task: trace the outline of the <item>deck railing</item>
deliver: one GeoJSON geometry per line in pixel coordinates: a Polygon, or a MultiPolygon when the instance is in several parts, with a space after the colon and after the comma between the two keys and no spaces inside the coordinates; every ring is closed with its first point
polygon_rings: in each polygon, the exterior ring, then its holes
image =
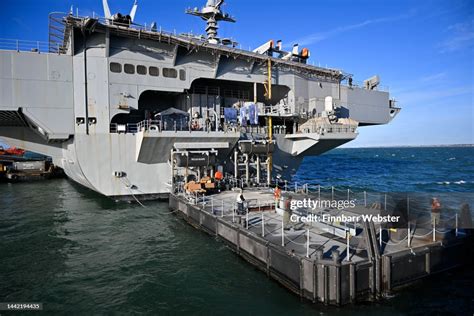
{"type": "Polygon", "coordinates": [[[329,133],[355,133],[357,129],[357,125],[351,124],[333,124],[318,123],[302,128],[300,130],[301,133],[317,133],[323,135],[329,133]]]}
{"type": "MultiPolygon", "coordinates": [[[[189,124],[185,124],[179,121],[169,122],[157,120],[144,120],[137,123],[111,123],[109,128],[110,133],[130,133],[134,134],[143,131],[151,131],[155,132],[172,131],[178,132],[179,131],[195,132],[200,131],[211,132],[216,131],[215,126],[208,125],[208,126],[205,125],[200,127],[194,128],[189,124]]],[[[235,132],[241,129],[236,126],[225,126],[225,127],[216,129],[217,131],[224,132],[235,132]]]]}
{"type": "Polygon", "coordinates": [[[8,39],[0,38],[0,49],[3,50],[20,51],[24,51],[42,53],[49,53],[49,42],[39,41],[22,40],[14,39],[8,39]]]}

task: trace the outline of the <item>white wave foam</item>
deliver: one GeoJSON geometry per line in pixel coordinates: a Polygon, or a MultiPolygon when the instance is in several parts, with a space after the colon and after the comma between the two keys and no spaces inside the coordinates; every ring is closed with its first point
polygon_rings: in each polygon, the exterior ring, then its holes
{"type": "Polygon", "coordinates": [[[444,181],[442,182],[437,182],[437,184],[444,185],[448,185],[451,183],[448,181],[444,181]]]}

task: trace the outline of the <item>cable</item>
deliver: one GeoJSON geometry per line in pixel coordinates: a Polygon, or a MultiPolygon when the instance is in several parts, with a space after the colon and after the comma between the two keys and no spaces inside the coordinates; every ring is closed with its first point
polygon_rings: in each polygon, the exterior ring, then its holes
{"type": "Polygon", "coordinates": [[[412,236],[415,238],[422,238],[427,236],[433,233],[431,232],[433,231],[429,231],[428,233],[421,235],[417,235],[413,234],[412,236]]]}
{"type": "Polygon", "coordinates": [[[405,241],[408,237],[408,235],[401,240],[397,242],[393,242],[392,240],[389,240],[389,242],[382,241],[384,244],[389,245],[398,245],[405,241]]]}
{"type": "Polygon", "coordinates": [[[130,187],[131,187],[131,183],[129,179],[126,178],[127,180],[130,184],[126,184],[123,180],[122,178],[119,178],[122,183],[129,191],[131,195],[139,205],[140,205],[144,208],[146,208],[146,206],[141,203],[136,197],[132,191],[130,187]]]}

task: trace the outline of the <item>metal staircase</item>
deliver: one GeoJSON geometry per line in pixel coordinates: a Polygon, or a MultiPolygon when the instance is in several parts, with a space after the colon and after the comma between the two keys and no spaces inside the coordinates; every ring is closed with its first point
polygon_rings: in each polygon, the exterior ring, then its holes
{"type": "Polygon", "coordinates": [[[49,15],[49,52],[52,53],[63,54],[67,53],[70,40],[70,35],[72,28],[72,23],[65,23],[68,16],[67,14],[58,12],[54,12],[49,15]]]}

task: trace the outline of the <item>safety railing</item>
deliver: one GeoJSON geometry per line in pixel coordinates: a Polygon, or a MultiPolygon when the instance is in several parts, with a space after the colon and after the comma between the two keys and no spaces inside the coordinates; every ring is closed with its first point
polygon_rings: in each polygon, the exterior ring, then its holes
{"type": "MultiPolygon", "coordinates": [[[[330,246],[330,243],[336,240],[346,246],[346,261],[350,261],[352,256],[356,254],[360,256],[367,248],[359,248],[351,239],[338,236],[328,237],[324,236],[312,230],[312,226],[287,222],[283,216],[278,215],[275,211],[275,201],[269,198],[249,199],[242,203],[237,202],[234,198],[221,198],[218,196],[195,193],[187,195],[188,199],[193,204],[201,208],[203,211],[226,220],[234,224],[240,225],[248,231],[272,242],[278,244],[287,249],[289,255],[296,256],[300,256],[309,258],[314,257],[316,253],[324,251],[326,246],[330,246]]],[[[339,252],[336,254],[339,259],[339,252]]]]}
{"type": "MultiPolygon", "coordinates": [[[[363,81],[358,80],[356,81],[353,80],[350,85],[348,81],[346,84],[349,87],[353,87],[362,89],[366,89],[366,88],[363,81]]],[[[378,84],[373,90],[378,91],[389,92],[389,86],[385,85],[378,84]]]]}
{"type": "MultiPolygon", "coordinates": [[[[286,249],[291,251],[291,255],[311,257],[319,256],[321,252],[328,250],[324,247],[333,241],[343,245],[340,249],[344,252],[333,255],[342,255],[347,263],[356,255],[361,259],[367,258],[368,254],[366,230],[373,229],[358,222],[339,222],[327,226],[327,229],[334,228],[340,233],[332,232],[330,237],[321,230],[321,225],[315,227],[312,222],[289,222],[276,211],[277,207],[284,212],[274,199],[270,188],[260,188],[265,194],[260,198],[247,199],[245,203],[240,203],[234,199],[238,192],[222,198],[217,195],[206,195],[202,193],[186,194],[183,189],[181,194],[189,199],[196,205],[215,216],[223,218],[246,229],[251,232],[274,243],[279,244],[286,249]]],[[[461,238],[466,235],[465,228],[461,223],[460,214],[457,210],[445,208],[439,220],[426,219],[432,215],[429,209],[423,210],[410,208],[410,197],[408,195],[406,205],[408,214],[406,227],[393,228],[381,222],[375,229],[375,236],[381,255],[387,251],[398,251],[415,247],[431,242],[436,242],[445,238],[461,238]]],[[[292,183],[291,188],[286,184],[282,195],[287,196],[291,193],[294,199],[305,197],[336,200],[340,199],[355,200],[355,206],[363,206],[367,209],[388,210],[388,214],[393,210],[392,197],[387,193],[369,192],[365,191],[355,192],[348,188],[324,187],[316,185],[292,183]]],[[[292,213],[302,216],[327,214],[334,216],[343,215],[346,209],[335,210],[333,206],[316,210],[293,210],[292,213]]]]}
{"type": "Polygon", "coordinates": [[[31,52],[41,53],[45,53],[49,52],[49,42],[37,41],[24,40],[12,39],[8,39],[0,38],[0,49],[5,50],[18,51],[18,52],[22,51],[31,52]]]}
{"type": "Polygon", "coordinates": [[[290,106],[285,104],[276,104],[278,105],[266,106],[264,108],[264,114],[267,115],[277,115],[288,116],[293,114],[293,113],[290,106]]]}
{"type": "Polygon", "coordinates": [[[355,133],[357,129],[357,125],[347,124],[331,124],[317,123],[309,126],[308,127],[300,128],[299,132],[304,133],[317,133],[323,135],[329,133],[355,133]]]}
{"type": "Polygon", "coordinates": [[[143,131],[154,131],[158,132],[167,131],[190,131],[188,124],[183,124],[179,122],[174,122],[170,124],[168,122],[164,122],[157,120],[144,120],[137,123],[110,123],[110,133],[137,133],[143,131]]]}
{"type": "MultiPolygon", "coordinates": [[[[177,132],[179,131],[196,132],[201,131],[208,132],[212,132],[216,131],[216,127],[212,124],[206,124],[194,126],[193,124],[184,123],[181,121],[174,121],[148,120],[144,120],[137,123],[111,123],[109,127],[110,133],[137,133],[143,131],[161,132],[166,131],[173,131],[177,132]]],[[[225,126],[217,128],[217,131],[225,133],[230,132],[236,132],[240,131],[240,126],[229,126],[225,125],[225,126]]]]}

